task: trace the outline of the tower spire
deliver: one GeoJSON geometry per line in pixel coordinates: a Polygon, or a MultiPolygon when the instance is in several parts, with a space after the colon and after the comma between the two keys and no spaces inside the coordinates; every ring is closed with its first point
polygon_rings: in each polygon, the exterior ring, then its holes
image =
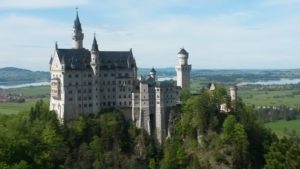
{"type": "Polygon", "coordinates": [[[82,33],[82,29],[81,24],[79,18],[78,12],[78,8],[76,8],[76,17],[74,21],[73,30],[72,38],[73,40],[73,48],[75,49],[79,49],[83,48],[83,42],[84,34],[82,33]]]}
{"type": "Polygon", "coordinates": [[[97,42],[96,38],[96,34],[94,32],[94,37],[92,47],[92,49],[90,50],[95,51],[99,51],[97,42]]]}

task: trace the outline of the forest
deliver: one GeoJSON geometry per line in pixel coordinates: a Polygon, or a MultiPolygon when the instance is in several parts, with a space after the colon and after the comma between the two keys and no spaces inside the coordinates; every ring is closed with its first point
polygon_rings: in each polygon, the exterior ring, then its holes
{"type": "Polygon", "coordinates": [[[55,113],[48,110],[49,106],[45,101],[39,101],[30,109],[17,114],[0,114],[0,168],[7,169],[69,169],[73,168],[82,169],[159,169],[276,169],[300,169],[300,139],[296,136],[279,138],[262,124],[258,118],[252,106],[246,106],[240,98],[232,104],[224,88],[218,88],[214,91],[202,89],[199,95],[192,95],[187,91],[183,91],[181,96],[182,104],[170,131],[171,135],[161,145],[144,131],[135,127],[132,122],[127,122],[119,110],[104,110],[96,115],[82,116],[71,122],[62,124],[56,118],[55,113]],[[220,112],[220,106],[223,102],[229,107],[231,107],[231,111],[227,113],[220,112]]]}

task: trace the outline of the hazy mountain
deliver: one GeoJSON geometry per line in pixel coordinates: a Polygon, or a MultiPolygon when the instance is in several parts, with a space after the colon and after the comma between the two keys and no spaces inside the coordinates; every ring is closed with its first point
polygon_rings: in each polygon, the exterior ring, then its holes
{"type": "Polygon", "coordinates": [[[0,84],[4,85],[7,84],[15,84],[28,83],[39,82],[50,81],[50,74],[49,72],[39,71],[34,71],[12,67],[7,67],[3,68],[0,68],[0,84]]]}

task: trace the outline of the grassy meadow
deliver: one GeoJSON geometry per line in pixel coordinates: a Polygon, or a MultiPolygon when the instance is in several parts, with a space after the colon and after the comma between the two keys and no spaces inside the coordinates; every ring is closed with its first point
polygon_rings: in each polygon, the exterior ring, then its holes
{"type": "Polygon", "coordinates": [[[251,89],[239,88],[238,94],[243,100],[246,104],[253,104],[257,106],[267,106],[276,105],[274,106],[284,105],[292,107],[300,106],[300,91],[298,90],[290,90],[284,89],[280,90],[270,91],[265,90],[265,91],[261,90],[251,89]]]}
{"type": "MultiPolygon", "coordinates": [[[[30,109],[31,107],[35,105],[36,101],[40,100],[41,99],[32,98],[34,99],[25,99],[27,100],[23,103],[11,103],[13,102],[5,103],[0,103],[0,114],[11,114],[20,112],[25,110],[25,111],[30,109]]],[[[35,87],[31,87],[17,88],[16,91],[17,93],[21,93],[25,96],[30,96],[34,97],[36,96],[45,95],[49,94],[50,90],[50,86],[39,86],[35,87]]],[[[44,101],[49,101],[49,100],[48,96],[47,98],[43,98],[44,101]]]]}
{"type": "Polygon", "coordinates": [[[294,134],[300,136],[300,119],[296,120],[293,120],[289,121],[281,120],[273,122],[265,123],[265,126],[273,131],[280,137],[286,136],[294,134]]]}

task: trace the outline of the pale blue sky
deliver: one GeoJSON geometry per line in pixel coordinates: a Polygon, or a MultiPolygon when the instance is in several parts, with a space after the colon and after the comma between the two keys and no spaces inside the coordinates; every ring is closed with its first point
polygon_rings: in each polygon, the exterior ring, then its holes
{"type": "Polygon", "coordinates": [[[183,45],[190,54],[190,61],[194,68],[211,69],[268,68],[300,68],[300,0],[172,0],[36,0],[0,0],[0,67],[13,66],[38,70],[48,70],[50,57],[54,50],[54,44],[57,40],[60,48],[70,48],[73,22],[75,15],[75,8],[79,7],[79,14],[85,36],[84,47],[90,49],[94,31],[96,33],[100,50],[128,50],[132,48],[139,67],[173,67],[176,63],[176,54],[183,45]]]}

